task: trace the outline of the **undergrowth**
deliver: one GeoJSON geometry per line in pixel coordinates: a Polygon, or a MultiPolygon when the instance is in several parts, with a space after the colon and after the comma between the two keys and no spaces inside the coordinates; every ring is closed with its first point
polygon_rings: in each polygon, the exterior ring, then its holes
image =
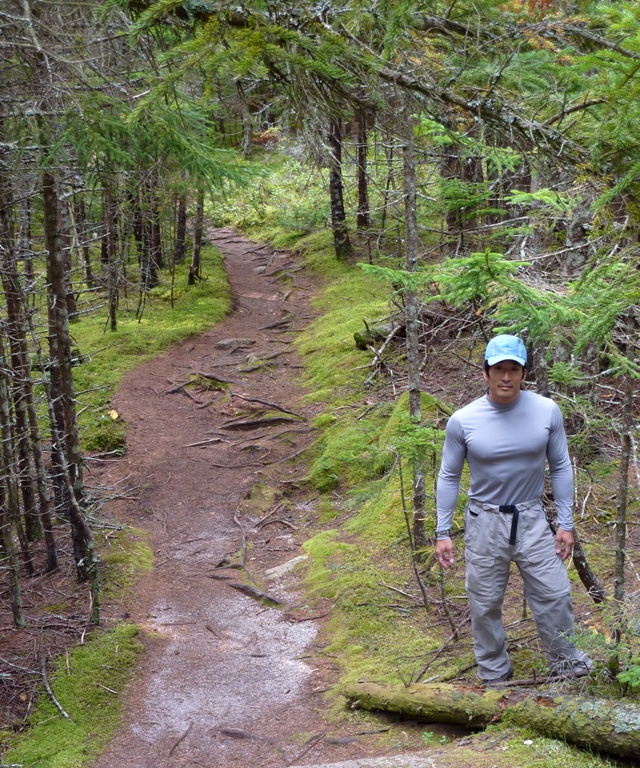
{"type": "Polygon", "coordinates": [[[50,684],[57,700],[67,716],[62,714],[45,692],[38,698],[30,720],[30,728],[23,737],[17,737],[2,758],[4,765],[37,766],[41,768],[78,768],[99,754],[112,737],[120,724],[123,710],[123,692],[143,649],[138,627],[123,624],[111,630],[98,634],[86,644],[73,649],[58,659],[49,674],[50,684]]]}
{"type": "MultiPolygon", "coordinates": [[[[416,443],[416,429],[409,421],[407,393],[392,398],[376,383],[367,384],[372,355],[356,350],[352,336],[363,320],[383,317],[387,308],[384,286],[342,266],[332,274],[322,266],[332,257],[328,242],[324,255],[319,248],[312,255],[329,281],[316,304],[322,315],[303,332],[300,344],[314,401],[325,404],[325,410],[314,422],[323,432],[310,454],[308,481],[321,496],[318,532],[303,544],[309,559],[306,581],[309,598],[316,596],[329,600],[333,607],[319,650],[340,667],[336,686],[328,694],[334,716],[352,718],[339,693],[344,684],[361,680],[406,684],[423,674],[422,680],[448,678],[475,665],[469,631],[456,642],[457,654],[439,654],[453,631],[440,608],[442,595],[459,606],[464,604],[463,568],[441,580],[441,571],[429,551],[419,567],[432,603],[426,610],[411,567],[411,549],[405,510],[411,503],[411,479],[408,462],[416,443]]],[[[590,768],[620,765],[617,761],[586,753],[568,745],[513,726],[498,725],[449,753],[438,753],[443,765],[476,764],[500,766],[531,766],[552,764],[566,768],[590,768]],[[488,752],[486,764],[477,751],[488,752]]],[[[428,535],[435,533],[435,481],[449,406],[423,392],[423,423],[420,429],[427,466],[427,494],[426,527],[428,535]]],[[[512,659],[520,669],[546,669],[541,652],[524,643],[512,648],[512,659]]],[[[461,532],[468,474],[465,469],[453,529],[461,532]]],[[[581,646],[592,652],[604,636],[594,626],[579,638],[581,646]]],[[[457,536],[457,563],[462,564],[461,536],[457,536]]],[[[321,236],[306,238],[313,247],[323,240],[321,236]]],[[[614,696],[621,694],[615,683],[607,691],[614,696]]],[[[536,634],[529,615],[528,630],[536,634]]]]}

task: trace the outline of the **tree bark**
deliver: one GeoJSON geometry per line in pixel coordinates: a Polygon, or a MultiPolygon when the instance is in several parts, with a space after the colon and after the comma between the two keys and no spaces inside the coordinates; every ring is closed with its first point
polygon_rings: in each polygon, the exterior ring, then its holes
{"type": "Polygon", "coordinates": [[[151,244],[150,255],[152,282],[149,287],[155,287],[159,284],[158,275],[158,270],[164,267],[164,261],[160,207],[156,187],[156,180],[154,179],[150,192],[151,230],[151,244]]]}
{"type": "Polygon", "coordinates": [[[186,194],[180,194],[177,200],[176,231],[176,237],[174,255],[174,264],[181,264],[184,260],[186,252],[186,234],[187,212],[187,203],[186,194]]]}
{"type": "Polygon", "coordinates": [[[146,292],[158,285],[158,276],[159,260],[161,256],[161,250],[159,240],[159,226],[156,220],[157,208],[153,186],[149,184],[150,188],[141,191],[141,291],[146,292]]]}
{"type": "Polygon", "coordinates": [[[591,749],[624,758],[640,758],[640,711],[636,705],[617,701],[525,691],[512,687],[484,690],[478,687],[460,687],[444,684],[422,684],[407,686],[359,683],[346,686],[342,693],[354,706],[369,710],[378,710],[397,713],[419,720],[462,725],[473,729],[482,728],[503,718],[517,725],[533,729],[545,736],[569,742],[584,748],[591,749]]]}
{"type": "Polygon", "coordinates": [[[24,628],[27,624],[23,609],[19,568],[19,564],[11,528],[10,516],[7,507],[4,490],[0,487],[0,526],[1,532],[0,537],[1,547],[8,561],[9,581],[9,598],[14,626],[24,628]]]}
{"type": "Polygon", "coordinates": [[[119,300],[119,287],[117,253],[117,223],[115,199],[108,181],[104,189],[103,197],[105,209],[104,215],[105,227],[106,261],[108,293],[107,291],[109,327],[112,332],[117,331],[117,311],[119,300]]]}
{"type": "Polygon", "coordinates": [[[68,201],[60,201],[59,210],[59,216],[60,238],[64,269],[65,298],[67,306],[67,314],[70,319],[76,315],[77,311],[77,306],[76,297],[73,291],[72,274],[72,238],[70,214],[68,201]]]}
{"type": "Polygon", "coordinates": [[[346,222],[343,195],[342,162],[342,130],[340,118],[331,118],[328,137],[331,149],[330,160],[330,175],[329,184],[331,211],[331,217],[335,249],[337,258],[342,261],[347,261],[353,256],[353,249],[349,237],[346,222]]]}
{"type": "Polygon", "coordinates": [[[18,257],[24,261],[25,269],[25,275],[30,282],[34,280],[33,257],[33,253],[31,241],[31,195],[23,191],[23,198],[20,204],[19,211],[18,250],[18,257]]]}
{"type": "Polygon", "coordinates": [[[188,284],[192,285],[199,281],[201,276],[201,250],[203,229],[204,211],[204,189],[199,187],[197,195],[196,212],[194,220],[193,240],[192,255],[188,278],[188,284]]]}
{"type": "Polygon", "coordinates": [[[368,188],[367,165],[368,144],[367,129],[367,116],[364,108],[359,108],[357,112],[357,143],[356,152],[358,179],[358,199],[357,222],[357,230],[367,230],[370,224],[369,215],[368,188]]]}
{"type": "Polygon", "coordinates": [[[90,257],[90,251],[88,239],[88,230],[86,216],[86,211],[83,193],[78,194],[74,194],[73,203],[73,224],[75,232],[76,243],[83,269],[85,283],[88,289],[94,288],[94,281],[90,257]]]}
{"type": "Polygon", "coordinates": [[[26,535],[29,540],[37,538],[44,532],[47,554],[47,570],[54,570],[57,566],[57,555],[51,515],[51,498],[45,466],[37,414],[34,399],[31,366],[28,341],[27,300],[19,279],[17,261],[23,254],[25,246],[16,247],[11,213],[12,207],[12,191],[3,171],[4,166],[0,161],[0,244],[2,248],[2,284],[5,296],[7,317],[7,334],[9,338],[13,384],[13,397],[19,455],[18,473],[23,495],[26,535]],[[30,455],[35,469],[35,489],[31,471],[30,455]],[[38,499],[38,517],[35,513],[35,491],[38,499]]]}
{"type": "Polygon", "coordinates": [[[620,464],[617,498],[617,510],[615,532],[615,559],[614,596],[617,601],[622,601],[625,593],[625,571],[627,514],[628,480],[631,452],[631,431],[633,427],[633,404],[634,380],[630,374],[626,374],[624,402],[623,406],[622,443],[622,452],[620,464]]]}
{"type": "Polygon", "coordinates": [[[574,543],[572,559],[577,572],[582,582],[588,593],[596,604],[606,602],[607,598],[607,593],[598,578],[592,570],[585,553],[577,531],[574,527],[574,543]]]}
{"type": "MultiPolygon", "coordinates": [[[[69,502],[67,510],[70,522],[76,572],[80,581],[89,581],[91,593],[91,614],[90,621],[97,625],[100,620],[100,585],[98,569],[98,560],[95,550],[94,541],[82,508],[75,494],[72,482],[71,468],[67,460],[63,444],[63,438],[55,424],[51,394],[48,390],[46,396],[47,406],[49,410],[52,427],[52,441],[56,445],[60,459],[60,466],[63,480],[66,486],[69,502]]],[[[43,385],[47,390],[46,383],[43,378],[43,385]]]]}
{"type": "MultiPolygon", "coordinates": [[[[251,113],[247,104],[243,100],[242,105],[242,148],[243,156],[247,159],[251,158],[253,149],[252,136],[252,120],[251,113]]],[[[238,85],[238,89],[242,99],[242,89],[239,83],[238,85]]]]}
{"type": "MultiPolygon", "coordinates": [[[[9,379],[2,335],[0,335],[0,431],[1,445],[0,449],[1,465],[1,476],[3,480],[4,512],[5,517],[3,523],[9,532],[4,532],[4,540],[12,537],[11,528],[15,524],[26,572],[31,577],[34,573],[32,558],[20,519],[20,510],[13,437],[12,432],[9,379]]],[[[12,550],[7,550],[11,567],[12,550]]]]}
{"type": "MultiPolygon", "coordinates": [[[[11,366],[11,393],[13,401],[15,422],[14,429],[17,451],[17,473],[22,495],[26,537],[30,542],[42,537],[42,524],[37,512],[35,486],[30,459],[28,418],[25,390],[29,383],[28,355],[21,303],[21,293],[15,264],[16,254],[13,214],[14,207],[12,186],[7,173],[4,159],[0,152],[0,249],[2,253],[1,280],[5,298],[7,321],[3,329],[9,343],[11,366]]],[[[0,137],[2,134],[2,123],[0,119],[0,137]]]]}
{"type": "MultiPolygon", "coordinates": [[[[416,204],[417,198],[417,185],[413,131],[413,121],[410,108],[404,110],[403,160],[405,215],[405,268],[408,273],[416,273],[418,266],[418,255],[419,241],[416,204]]],[[[418,294],[414,288],[406,287],[404,293],[406,324],[406,341],[410,421],[417,426],[421,423],[421,389],[419,335],[418,294]]],[[[411,462],[413,479],[413,544],[416,552],[424,551],[428,545],[424,525],[425,509],[425,482],[424,451],[416,445],[411,462]]]]}
{"type": "Polygon", "coordinates": [[[49,287],[49,298],[48,305],[51,331],[54,344],[51,365],[52,380],[55,371],[63,408],[63,433],[66,452],[66,459],[70,467],[71,481],[75,496],[79,502],[83,496],[83,482],[82,459],[78,429],[71,359],[71,341],[67,308],[63,257],[59,234],[59,204],[55,179],[52,173],[46,169],[43,174],[43,222],[47,252],[47,279],[49,287]]]}

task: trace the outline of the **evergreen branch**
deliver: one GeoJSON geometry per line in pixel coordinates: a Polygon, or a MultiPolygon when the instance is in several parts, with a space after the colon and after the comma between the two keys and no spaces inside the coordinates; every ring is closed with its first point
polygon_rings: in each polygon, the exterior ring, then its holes
{"type": "Polygon", "coordinates": [[[382,79],[427,97],[434,102],[445,103],[461,108],[484,122],[500,126],[509,130],[516,129],[528,145],[552,147],[556,152],[568,145],[575,153],[584,158],[586,154],[585,150],[574,143],[565,135],[557,130],[548,128],[545,124],[532,118],[526,119],[517,114],[514,108],[507,104],[499,104],[495,99],[487,100],[483,98],[468,99],[446,88],[430,85],[407,74],[381,65],[377,71],[382,79]]]}
{"type": "Polygon", "coordinates": [[[553,31],[564,32],[574,35],[591,42],[598,46],[599,48],[609,50],[620,54],[627,58],[635,60],[640,60],[640,54],[623,47],[617,43],[610,42],[603,37],[593,33],[584,28],[560,22],[556,25],[550,26],[553,31]]]}
{"type": "Polygon", "coordinates": [[[595,99],[585,101],[579,104],[567,108],[563,107],[560,111],[543,123],[543,126],[549,126],[561,120],[568,115],[591,107],[600,104],[606,103],[609,101],[604,97],[600,97],[595,99]]]}

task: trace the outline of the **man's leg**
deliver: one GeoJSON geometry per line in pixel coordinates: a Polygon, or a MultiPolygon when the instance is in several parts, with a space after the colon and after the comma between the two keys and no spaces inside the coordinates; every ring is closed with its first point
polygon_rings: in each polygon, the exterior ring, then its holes
{"type": "Polygon", "coordinates": [[[589,671],[592,665],[586,654],[578,650],[570,639],[574,634],[574,622],[569,580],[563,560],[555,551],[555,539],[542,510],[520,511],[520,538],[518,553],[514,557],[523,579],[526,599],[532,611],[539,634],[553,670],[564,671],[573,669],[589,671]]]}
{"type": "Polygon", "coordinates": [[[474,650],[478,666],[478,674],[481,679],[488,681],[506,676],[511,668],[506,643],[506,636],[502,619],[502,605],[509,574],[510,560],[508,554],[508,532],[501,531],[500,520],[497,514],[481,510],[476,514],[467,510],[465,532],[466,585],[474,642],[474,650]]]}

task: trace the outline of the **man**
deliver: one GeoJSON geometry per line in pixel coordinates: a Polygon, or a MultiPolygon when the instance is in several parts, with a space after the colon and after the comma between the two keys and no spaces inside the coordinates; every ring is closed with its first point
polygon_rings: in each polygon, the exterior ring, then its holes
{"type": "Polygon", "coordinates": [[[454,413],[448,422],[437,488],[436,557],[443,567],[450,568],[455,560],[449,531],[459,492],[459,483],[465,459],[470,470],[470,485],[465,517],[466,583],[479,677],[486,683],[502,682],[513,677],[502,619],[502,607],[511,561],[516,563],[523,578],[525,593],[553,672],[571,677],[589,673],[593,663],[568,640],[574,631],[569,579],[563,562],[571,556],[574,540],[572,531],[573,475],[561,411],[551,399],[520,389],[526,377],[527,354],[523,341],[515,335],[498,335],[486,347],[483,376],[488,385],[487,394],[454,413]],[[558,517],[557,534],[546,517],[541,501],[544,484],[545,460],[549,465],[552,489],[558,517]]]}

